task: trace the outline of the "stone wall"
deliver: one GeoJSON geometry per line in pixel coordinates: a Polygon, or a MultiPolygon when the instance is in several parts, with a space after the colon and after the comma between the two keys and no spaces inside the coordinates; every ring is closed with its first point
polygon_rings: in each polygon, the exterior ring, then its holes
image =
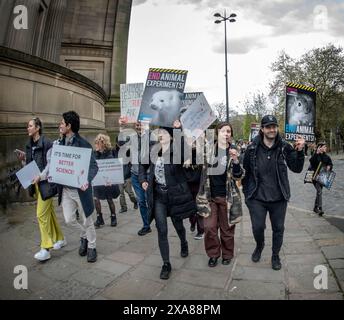
{"type": "MultiPolygon", "coordinates": [[[[105,114],[104,107],[106,96],[102,88],[83,76],[68,69],[33,56],[8,48],[0,47],[0,169],[0,192],[2,196],[7,194],[7,187],[11,180],[9,176],[11,170],[17,171],[18,165],[14,152],[15,148],[23,150],[27,139],[26,128],[27,122],[34,116],[40,117],[44,126],[45,133],[53,139],[57,138],[59,121],[63,112],[73,110],[79,113],[81,120],[81,133],[89,137],[91,143],[96,134],[105,131],[105,114]]],[[[23,200],[25,194],[21,192],[18,196],[14,194],[14,189],[10,189],[6,200],[23,200]]]]}

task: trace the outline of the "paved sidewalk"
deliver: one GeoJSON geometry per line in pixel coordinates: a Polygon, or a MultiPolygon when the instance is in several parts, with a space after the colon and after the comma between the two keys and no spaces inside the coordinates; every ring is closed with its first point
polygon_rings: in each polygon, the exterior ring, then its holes
{"type": "MultiPolygon", "coordinates": [[[[169,223],[169,232],[171,263],[173,269],[171,278],[167,281],[159,280],[161,261],[157,244],[157,233],[153,224],[152,233],[142,237],[137,236],[137,232],[141,226],[139,211],[130,210],[124,214],[118,214],[118,226],[114,228],[109,226],[109,211],[105,209],[106,226],[97,230],[97,239],[98,261],[93,264],[87,263],[86,258],[78,256],[79,239],[73,230],[65,226],[60,207],[56,210],[69,245],[60,250],[52,252],[52,258],[45,263],[39,263],[32,257],[39,249],[39,234],[33,205],[15,206],[7,215],[0,214],[0,299],[179,299],[195,299],[199,300],[216,299],[343,299],[344,277],[344,234],[325,220],[305,210],[301,211],[294,208],[288,209],[284,245],[280,256],[284,267],[279,271],[272,270],[270,265],[271,245],[271,226],[267,219],[266,244],[260,263],[251,262],[250,257],[255,246],[251,233],[251,226],[246,206],[244,206],[244,220],[236,228],[236,257],[229,266],[219,265],[213,269],[207,266],[208,259],[205,255],[203,241],[193,239],[193,235],[189,230],[189,223],[185,220],[190,254],[188,258],[181,258],[179,241],[171,223],[169,223]],[[13,272],[15,265],[25,265],[28,269],[28,290],[14,290],[13,281],[16,276],[13,272]],[[328,290],[316,290],[312,282],[317,275],[313,272],[316,265],[325,265],[328,271],[328,290]]],[[[120,207],[116,199],[116,208],[120,207]]]]}

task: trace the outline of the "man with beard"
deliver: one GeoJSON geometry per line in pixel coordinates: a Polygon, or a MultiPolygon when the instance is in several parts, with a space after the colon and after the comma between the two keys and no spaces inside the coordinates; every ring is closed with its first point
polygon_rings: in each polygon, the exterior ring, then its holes
{"type": "Polygon", "coordinates": [[[261,121],[261,128],[259,134],[248,147],[245,153],[243,164],[246,173],[242,181],[246,204],[249,210],[251,219],[253,233],[256,243],[256,247],[252,255],[252,262],[259,262],[264,245],[264,236],[265,224],[267,212],[269,213],[273,233],[272,236],[272,257],[271,259],[272,269],[277,270],[281,270],[281,265],[279,254],[283,242],[284,224],[288,200],[290,199],[290,189],[287,171],[287,167],[294,172],[298,173],[302,172],[304,161],[304,154],[303,150],[305,142],[303,138],[298,136],[295,143],[294,148],[279,136],[277,119],[271,115],[265,115],[261,121]]]}

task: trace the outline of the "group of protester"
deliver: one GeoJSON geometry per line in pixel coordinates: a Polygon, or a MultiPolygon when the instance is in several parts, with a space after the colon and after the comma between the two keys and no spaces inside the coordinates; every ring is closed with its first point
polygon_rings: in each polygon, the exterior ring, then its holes
{"type": "MultiPolygon", "coordinates": [[[[242,183],[245,202],[249,210],[256,247],[252,254],[252,262],[259,262],[265,244],[264,233],[267,213],[269,212],[272,228],[272,247],[271,266],[275,270],[282,268],[279,254],[283,241],[285,216],[290,193],[287,168],[299,174],[303,169],[305,140],[299,136],[292,146],[279,135],[277,119],[271,115],[262,117],[260,133],[246,148],[242,161],[239,161],[240,154],[233,143],[233,129],[230,123],[219,123],[216,128],[216,143],[206,151],[202,164],[197,163],[197,140],[193,142],[186,139],[186,144],[182,143],[180,148],[175,148],[174,130],[183,130],[180,121],[176,120],[171,128],[161,127],[155,131],[156,143],[150,139],[149,150],[159,147],[156,158],[150,151],[148,161],[144,162],[140,159],[142,152],[138,152],[138,163],[133,162],[126,168],[130,171],[131,181],[136,196],[132,201],[139,209],[143,224],[138,233],[141,237],[151,232],[151,224],[154,219],[158,235],[158,243],[163,264],[160,275],[160,279],[169,279],[172,268],[169,253],[168,230],[168,218],[169,216],[180,240],[180,255],[184,258],[190,254],[183,221],[188,218],[192,233],[197,227],[196,240],[204,239],[204,245],[209,267],[216,267],[220,258],[223,265],[229,265],[234,255],[234,236],[236,223],[240,221],[240,213],[236,219],[236,213],[242,211],[242,206],[238,180],[242,183]],[[191,157],[187,156],[183,149],[184,144],[191,148],[191,157]]],[[[62,206],[65,223],[80,231],[80,241],[79,256],[87,256],[88,263],[97,261],[96,240],[96,229],[105,224],[100,200],[106,200],[110,210],[111,226],[117,226],[117,220],[114,199],[120,195],[121,191],[118,185],[92,187],[92,181],[98,172],[97,160],[118,157],[122,145],[119,140],[113,149],[111,145],[108,135],[100,134],[95,139],[94,151],[91,155],[87,182],[78,189],[64,185],[57,185],[58,204],[62,206]],[[93,222],[92,215],[95,208],[98,218],[93,222]],[[81,219],[76,218],[77,211],[81,219]]],[[[60,138],[53,142],[42,135],[42,122],[37,118],[30,119],[27,128],[29,139],[25,153],[20,153],[18,158],[27,164],[34,160],[42,173],[32,181],[29,193],[37,198],[37,214],[41,237],[41,249],[35,256],[40,262],[51,258],[51,249],[57,250],[67,244],[56,217],[52,198],[42,200],[43,186],[47,182],[52,148],[53,144],[93,149],[91,144],[79,135],[80,123],[79,115],[73,111],[63,113],[59,128],[60,138]]],[[[332,161],[326,154],[326,144],[321,143],[310,160],[311,167],[317,167],[320,163],[328,170],[332,169],[332,161]]],[[[314,211],[322,215],[321,187],[315,183],[317,194],[314,211]]],[[[139,141],[154,133],[144,129],[138,121],[135,126],[139,141]]],[[[122,129],[126,126],[126,118],[122,117],[118,121],[122,129]]],[[[126,185],[121,190],[127,190],[130,183],[126,178],[126,185]]],[[[141,143],[137,143],[140,150],[141,143]]]]}

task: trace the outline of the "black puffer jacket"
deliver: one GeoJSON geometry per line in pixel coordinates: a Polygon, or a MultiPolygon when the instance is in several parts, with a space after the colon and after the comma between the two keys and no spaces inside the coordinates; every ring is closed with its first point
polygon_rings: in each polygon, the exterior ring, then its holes
{"type": "MultiPolygon", "coordinates": [[[[278,182],[284,198],[287,202],[290,198],[290,189],[287,170],[287,166],[292,171],[296,173],[302,172],[304,161],[304,152],[295,150],[291,145],[284,140],[279,135],[275,138],[278,145],[278,149],[276,167],[271,169],[277,171],[278,182]]],[[[242,180],[243,190],[246,200],[253,197],[258,187],[257,170],[257,150],[262,138],[259,134],[248,147],[245,153],[243,163],[243,167],[245,170],[245,178],[242,180]]]]}
{"type": "MultiPolygon", "coordinates": [[[[173,155],[170,151],[170,164],[164,164],[166,184],[168,188],[169,208],[169,212],[171,217],[182,219],[189,217],[192,214],[196,213],[197,209],[188,185],[183,166],[182,164],[173,164],[173,155]]],[[[149,221],[151,222],[154,217],[154,190],[156,182],[155,181],[155,164],[151,161],[149,165],[140,164],[139,169],[139,180],[141,185],[144,182],[148,182],[148,188],[146,192],[149,212],[149,221]]]]}
{"type": "MultiPolygon", "coordinates": [[[[25,148],[26,158],[26,165],[34,160],[36,163],[38,167],[41,172],[43,171],[47,164],[47,153],[50,148],[51,148],[53,144],[51,140],[42,135],[41,135],[37,143],[36,148],[32,149],[33,145],[33,141],[34,140],[30,139],[25,148]]],[[[30,196],[33,196],[35,193],[35,189],[34,185],[30,185],[29,190],[28,188],[30,196]]],[[[40,182],[39,181],[38,186],[40,189],[40,182]]]]}

